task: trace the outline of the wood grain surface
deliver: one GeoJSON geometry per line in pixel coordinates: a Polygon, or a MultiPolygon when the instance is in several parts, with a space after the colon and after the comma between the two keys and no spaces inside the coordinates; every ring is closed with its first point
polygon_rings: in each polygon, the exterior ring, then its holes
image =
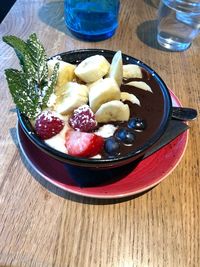
{"type": "MultiPolygon", "coordinates": [[[[200,130],[199,119],[190,123],[189,138],[187,149],[179,165],[164,181],[151,190],[139,196],[126,199],[104,200],[92,199],[78,196],[65,192],[42,180],[40,176],[34,172],[20,151],[16,135],[16,125],[17,119],[14,105],[8,90],[4,75],[4,68],[18,68],[18,62],[12,49],[0,40],[0,180],[0,266],[27,267],[153,267],[200,267],[200,169],[199,165],[200,155],[200,130]]],[[[63,1],[33,0],[17,0],[13,7],[0,25],[0,36],[13,34],[26,39],[32,32],[36,32],[44,45],[49,56],[65,51],[82,48],[101,48],[115,50],[119,50],[140,59],[155,69],[179,98],[183,105],[195,108],[199,111],[200,103],[200,38],[196,39],[187,51],[179,53],[165,51],[159,48],[155,38],[156,32],[156,18],[157,10],[155,1],[145,0],[122,0],[121,5],[119,27],[115,35],[110,39],[96,43],[79,41],[68,32],[65,26],[63,16],[63,1]]]]}

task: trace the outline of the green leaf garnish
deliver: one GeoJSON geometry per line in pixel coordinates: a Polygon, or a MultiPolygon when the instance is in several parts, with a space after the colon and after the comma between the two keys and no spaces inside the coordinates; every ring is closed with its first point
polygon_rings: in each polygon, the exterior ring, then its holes
{"type": "Polygon", "coordinates": [[[29,53],[31,61],[33,65],[34,69],[34,75],[33,75],[36,82],[40,85],[41,82],[42,84],[42,81],[47,80],[48,76],[48,69],[47,64],[41,64],[41,62],[47,62],[47,59],[46,54],[44,48],[39,41],[36,35],[37,34],[31,34],[27,41],[27,49],[29,53]]]}
{"type": "Polygon", "coordinates": [[[38,106],[39,101],[39,97],[34,87],[34,84],[26,79],[26,74],[21,71],[20,71],[13,69],[6,69],[5,72],[9,88],[14,101],[21,112],[27,115],[27,117],[32,118],[33,118],[38,115],[41,111],[41,110],[38,106]]]}
{"type": "Polygon", "coordinates": [[[59,64],[57,63],[54,67],[51,77],[48,77],[48,72],[47,57],[43,46],[38,39],[35,33],[31,34],[26,42],[15,36],[4,36],[2,40],[12,47],[13,47],[19,60],[22,70],[20,71],[12,69],[6,69],[5,73],[9,88],[14,102],[19,110],[23,113],[30,119],[34,119],[47,105],[50,95],[54,92],[54,88],[56,84],[58,73],[59,64]]]}
{"type": "Polygon", "coordinates": [[[33,74],[34,70],[34,68],[31,61],[31,58],[27,49],[27,45],[24,41],[19,38],[15,36],[5,36],[2,38],[4,42],[5,42],[13,48],[14,48],[16,54],[19,60],[21,66],[23,70],[26,74],[30,76],[33,74]]]}
{"type": "Polygon", "coordinates": [[[46,89],[45,94],[42,100],[42,108],[45,108],[47,105],[47,103],[51,94],[55,91],[54,90],[56,83],[58,75],[59,63],[56,63],[54,67],[53,73],[52,74],[49,80],[48,85],[46,89]]]}

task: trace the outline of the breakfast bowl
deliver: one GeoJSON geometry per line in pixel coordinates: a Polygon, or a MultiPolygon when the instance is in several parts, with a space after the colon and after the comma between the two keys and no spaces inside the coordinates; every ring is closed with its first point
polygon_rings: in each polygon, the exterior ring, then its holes
{"type": "MultiPolygon", "coordinates": [[[[140,74],[135,76],[133,80],[129,75],[124,75],[120,87],[121,92],[123,95],[120,100],[124,105],[129,106],[129,118],[125,121],[98,122],[98,126],[93,132],[99,135],[101,131],[99,129],[105,128],[105,125],[111,125],[110,128],[114,129],[112,134],[108,135],[102,135],[103,142],[101,151],[97,155],[84,157],[66,153],[62,150],[57,149],[49,142],[40,138],[35,130],[34,125],[24,113],[18,110],[17,114],[21,128],[34,145],[50,156],[64,163],[79,167],[83,167],[93,169],[106,169],[119,167],[141,159],[164,134],[171,119],[172,107],[170,94],[168,88],[158,74],[150,67],[141,61],[131,56],[125,54],[121,54],[122,58],[123,66],[130,65],[138,66],[136,73],[140,69],[140,74]],[[117,143],[117,152],[111,154],[109,145],[113,147],[113,138],[117,143]],[[141,89],[141,84],[145,85],[141,89]],[[134,98],[131,96],[134,92],[134,98]],[[127,139],[128,135],[129,141],[123,139],[127,139]]],[[[54,56],[49,60],[60,60],[76,66],[85,60],[96,55],[103,56],[111,65],[117,51],[95,49],[84,49],[65,52],[54,56]]],[[[86,81],[90,91],[90,87],[93,81],[86,81]]],[[[86,82],[80,80],[80,84],[84,86],[86,82]]],[[[123,72],[127,71],[126,66],[123,72]]],[[[107,76],[105,75],[103,79],[107,76]]]]}

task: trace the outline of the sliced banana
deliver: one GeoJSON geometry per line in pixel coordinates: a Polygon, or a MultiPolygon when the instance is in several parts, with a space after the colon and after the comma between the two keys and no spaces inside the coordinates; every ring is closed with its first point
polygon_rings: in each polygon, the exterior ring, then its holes
{"type": "Polygon", "coordinates": [[[80,84],[76,82],[69,82],[64,85],[64,86],[60,88],[61,92],[61,99],[63,95],[68,96],[74,95],[78,95],[86,97],[88,97],[89,92],[89,88],[86,85],[80,84]]]}
{"type": "Polygon", "coordinates": [[[128,65],[123,65],[123,78],[127,79],[132,78],[142,78],[142,73],[141,69],[138,65],[134,64],[126,64],[128,65]]]}
{"type": "Polygon", "coordinates": [[[86,84],[89,90],[90,90],[90,88],[98,84],[98,83],[103,81],[103,78],[100,78],[100,79],[94,82],[90,83],[88,83],[86,84]]]}
{"type": "Polygon", "coordinates": [[[99,130],[95,131],[95,134],[100,136],[104,138],[107,138],[113,136],[118,127],[113,125],[114,124],[106,124],[104,125],[97,129],[99,130]]]}
{"type": "Polygon", "coordinates": [[[82,105],[87,103],[88,102],[88,98],[83,96],[77,95],[71,95],[73,96],[69,96],[63,97],[62,101],[61,101],[57,104],[55,108],[56,112],[57,112],[63,115],[67,115],[71,113],[75,109],[82,105]]]}
{"type": "Polygon", "coordinates": [[[119,86],[121,86],[123,77],[123,70],[122,55],[121,51],[118,51],[114,56],[111,63],[109,72],[107,76],[107,77],[114,78],[119,86]]]}
{"type": "Polygon", "coordinates": [[[74,71],[76,66],[66,62],[60,60],[54,59],[48,61],[48,71],[50,76],[53,72],[54,67],[56,63],[59,63],[58,76],[57,82],[55,90],[56,94],[58,95],[60,91],[60,87],[61,87],[66,83],[73,80],[75,76],[74,71]]]}
{"type": "Polygon", "coordinates": [[[59,95],[59,97],[57,97],[55,109],[57,112],[63,115],[67,115],[71,113],[74,109],[84,104],[88,103],[88,94],[89,90],[87,86],[85,85],[79,84],[75,82],[69,82],[63,86],[62,89],[62,94],[59,95]]]}
{"type": "Polygon", "coordinates": [[[127,85],[128,85],[136,87],[142,89],[146,91],[148,91],[152,93],[151,87],[146,83],[142,81],[131,81],[131,82],[124,84],[127,85]]]}
{"type": "Polygon", "coordinates": [[[60,132],[60,133],[54,136],[49,139],[47,139],[46,138],[45,143],[48,145],[54,148],[55,149],[61,151],[59,152],[67,153],[67,149],[65,145],[65,142],[62,141],[65,140],[65,136],[67,131],[69,130],[69,126],[66,120],[65,123],[64,127],[60,132]]]}
{"type": "Polygon", "coordinates": [[[133,104],[137,104],[137,105],[141,106],[139,99],[133,94],[128,93],[126,92],[122,92],[121,95],[121,99],[124,103],[124,101],[129,101],[133,103],[133,104]]]}
{"type": "Polygon", "coordinates": [[[96,117],[97,122],[101,122],[104,123],[112,121],[128,121],[130,116],[130,112],[129,107],[127,104],[125,104],[118,100],[113,100],[106,103],[102,104],[95,114],[95,119],[96,117]]]}
{"type": "Polygon", "coordinates": [[[95,82],[96,81],[104,76],[108,73],[110,67],[110,63],[108,62],[104,56],[100,55],[97,55],[86,58],[85,60],[84,60],[76,67],[75,72],[76,76],[83,81],[87,83],[95,82]]]}
{"type": "Polygon", "coordinates": [[[96,112],[98,109],[102,104],[112,100],[120,100],[120,89],[116,81],[112,78],[106,78],[104,79],[103,79],[97,83],[90,87],[89,96],[89,105],[93,112],[96,112]]]}
{"type": "Polygon", "coordinates": [[[56,103],[57,97],[55,93],[52,93],[49,98],[48,102],[47,103],[47,107],[52,108],[54,107],[56,103]]]}

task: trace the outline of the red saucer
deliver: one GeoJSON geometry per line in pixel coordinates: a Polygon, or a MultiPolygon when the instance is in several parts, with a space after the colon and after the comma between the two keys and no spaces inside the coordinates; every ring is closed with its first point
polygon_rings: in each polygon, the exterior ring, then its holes
{"type": "MultiPolygon", "coordinates": [[[[35,146],[25,135],[19,124],[18,125],[18,139],[20,147],[30,166],[46,180],[58,187],[63,189],[63,190],[84,196],[98,198],[120,198],[134,195],[145,191],[155,186],[168,176],[175,168],[179,163],[186,149],[188,137],[188,131],[183,133],[167,145],[145,159],[139,162],[135,168],[123,177],[110,183],[104,183],[100,185],[92,187],[79,187],[71,177],[64,164],[50,157],[35,146]],[[159,165],[158,163],[159,158],[159,165]]],[[[180,106],[181,104],[175,95],[171,92],[173,106],[180,106]]]]}

